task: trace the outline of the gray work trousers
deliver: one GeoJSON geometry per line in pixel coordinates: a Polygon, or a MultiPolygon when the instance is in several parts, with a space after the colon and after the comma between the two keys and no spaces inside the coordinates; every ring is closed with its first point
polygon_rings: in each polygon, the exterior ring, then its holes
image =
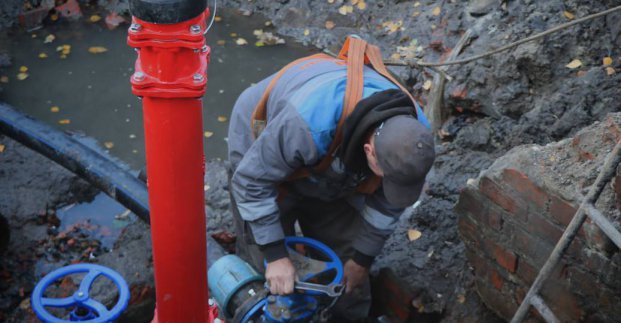
{"type": "MultiPolygon", "coordinates": [[[[304,236],[318,240],[324,243],[334,250],[340,258],[343,264],[353,256],[354,252],[352,243],[362,224],[362,218],[357,210],[343,199],[328,202],[310,198],[295,198],[288,196],[279,205],[282,225],[286,236],[295,236],[294,223],[298,222],[304,236]]],[[[340,322],[361,320],[368,317],[371,304],[370,282],[368,276],[363,285],[348,294],[343,294],[332,310],[333,322],[340,322]]],[[[264,274],[264,258],[253,238],[248,225],[241,218],[233,197],[231,195],[231,205],[234,218],[237,237],[236,248],[238,256],[251,264],[264,274]]]]}

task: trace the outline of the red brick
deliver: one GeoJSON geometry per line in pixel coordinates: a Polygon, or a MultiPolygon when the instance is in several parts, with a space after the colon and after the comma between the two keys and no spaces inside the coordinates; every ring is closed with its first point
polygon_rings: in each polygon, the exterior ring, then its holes
{"type": "Polygon", "coordinates": [[[530,264],[523,259],[521,259],[517,268],[516,272],[517,276],[521,279],[525,286],[529,286],[533,283],[537,276],[540,269],[539,268],[535,268],[530,264]]]}
{"type": "Polygon", "coordinates": [[[556,245],[563,233],[562,229],[544,219],[539,213],[530,213],[528,220],[528,225],[527,229],[530,233],[539,237],[543,240],[548,242],[553,245],[556,245]]]}
{"type": "Polygon", "coordinates": [[[488,284],[477,279],[476,282],[477,291],[486,305],[495,312],[501,317],[507,320],[511,318],[517,309],[517,305],[511,296],[502,293],[493,287],[488,284]]]}
{"type": "Polygon", "coordinates": [[[515,249],[515,250],[521,258],[531,259],[530,263],[534,265],[534,267],[541,267],[549,256],[553,248],[553,245],[535,237],[521,228],[517,227],[513,227],[511,244],[515,249]]]}
{"type": "Polygon", "coordinates": [[[493,205],[489,205],[488,209],[487,210],[487,224],[494,229],[500,231],[504,222],[503,219],[503,215],[504,211],[503,211],[499,208],[498,208],[493,205]]]}
{"type": "Polygon", "coordinates": [[[505,182],[504,184],[508,185],[514,189],[517,193],[517,196],[521,198],[523,201],[528,203],[533,206],[532,211],[541,212],[545,210],[549,197],[547,193],[529,179],[527,175],[515,169],[505,169],[503,172],[502,177],[505,182]]]}
{"type": "Polygon", "coordinates": [[[502,290],[502,288],[504,284],[504,278],[499,274],[497,270],[491,269],[490,269],[489,273],[489,277],[490,281],[494,287],[498,290],[502,290]]]}
{"type": "Polygon", "coordinates": [[[517,267],[518,263],[518,258],[516,254],[511,251],[505,249],[500,246],[496,245],[494,251],[494,256],[499,265],[506,269],[508,272],[514,273],[517,267]]]}
{"type": "Polygon", "coordinates": [[[473,248],[478,249],[479,245],[480,230],[478,230],[477,225],[468,215],[461,215],[458,220],[458,233],[460,234],[462,241],[473,248]]]}
{"type": "Polygon", "coordinates": [[[551,199],[549,209],[549,213],[552,219],[565,226],[566,227],[570,222],[573,218],[577,210],[572,204],[560,198],[555,196],[551,196],[550,199],[551,199]]]}
{"type": "Polygon", "coordinates": [[[501,207],[507,211],[514,214],[517,208],[515,201],[505,192],[503,192],[499,186],[488,178],[484,177],[480,179],[479,186],[480,191],[486,196],[493,202],[501,207]]]}

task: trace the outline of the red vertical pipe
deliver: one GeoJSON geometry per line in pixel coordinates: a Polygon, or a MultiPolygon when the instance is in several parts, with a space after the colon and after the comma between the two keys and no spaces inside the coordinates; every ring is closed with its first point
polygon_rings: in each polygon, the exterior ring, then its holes
{"type": "Polygon", "coordinates": [[[207,322],[208,296],[207,290],[206,223],[204,216],[202,118],[201,108],[202,102],[198,99],[169,99],[145,97],[143,101],[147,168],[151,217],[152,242],[156,284],[156,315],[159,322],[207,322]]]}
{"type": "Polygon", "coordinates": [[[138,56],[135,67],[135,72],[131,79],[133,93],[143,98],[143,105],[147,170],[156,295],[156,313],[153,321],[162,323],[211,322],[218,316],[215,306],[210,307],[208,299],[206,246],[206,222],[204,210],[204,169],[202,123],[202,96],[206,90],[207,76],[206,71],[209,53],[204,37],[206,12],[193,19],[175,24],[154,24],[133,17],[127,44],[137,49],[138,56]]]}

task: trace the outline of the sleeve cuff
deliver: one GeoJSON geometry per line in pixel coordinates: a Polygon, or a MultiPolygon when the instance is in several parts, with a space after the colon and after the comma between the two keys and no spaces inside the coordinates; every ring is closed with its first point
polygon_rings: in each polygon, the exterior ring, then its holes
{"type": "Polygon", "coordinates": [[[355,250],[355,252],[352,258],[353,261],[359,265],[366,268],[370,268],[373,262],[375,257],[367,255],[357,250],[355,250]]]}
{"type": "Polygon", "coordinates": [[[275,261],[282,258],[288,257],[288,253],[284,244],[284,240],[279,240],[263,245],[259,245],[259,248],[262,252],[266,259],[268,263],[275,261]]]}

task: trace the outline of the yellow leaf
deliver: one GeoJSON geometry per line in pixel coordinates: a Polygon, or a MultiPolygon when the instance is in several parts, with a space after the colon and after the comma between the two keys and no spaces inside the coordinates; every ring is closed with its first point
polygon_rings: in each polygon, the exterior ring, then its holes
{"type": "Polygon", "coordinates": [[[214,19],[215,22],[221,22],[222,18],[219,16],[215,16],[214,19]]]}
{"type": "Polygon", "coordinates": [[[398,53],[394,53],[390,56],[391,58],[392,59],[396,61],[401,59],[401,55],[398,53]]]}
{"type": "Polygon", "coordinates": [[[432,14],[435,16],[439,16],[441,12],[441,8],[439,6],[437,7],[436,7],[432,10],[432,14]]]}
{"type": "Polygon", "coordinates": [[[47,58],[48,56],[47,54],[42,52],[43,53],[41,53],[37,56],[42,59],[47,58]]]}
{"type": "Polygon", "coordinates": [[[360,0],[350,0],[350,2],[353,6],[354,5],[358,4],[360,0]]]}
{"type": "Polygon", "coordinates": [[[271,26],[272,24],[272,22],[271,21],[267,21],[263,24],[266,26],[271,26]]]}
{"type": "Polygon", "coordinates": [[[114,147],[114,143],[112,142],[104,142],[104,146],[108,149],[112,149],[114,147]]]}
{"type": "Polygon", "coordinates": [[[342,15],[346,15],[353,12],[353,6],[349,5],[342,5],[338,10],[338,12],[342,15]]]}
{"type": "Polygon", "coordinates": [[[253,31],[253,34],[258,37],[262,35],[264,34],[262,33],[264,33],[262,29],[257,29],[253,31]]]}
{"type": "Polygon", "coordinates": [[[63,54],[61,55],[60,56],[61,59],[66,59],[67,57],[67,55],[65,54],[63,54]]]}
{"type": "Polygon", "coordinates": [[[570,63],[566,65],[567,68],[574,69],[578,68],[582,66],[582,64],[581,60],[577,59],[575,59],[570,62],[570,63]]]}
{"type": "Polygon", "coordinates": [[[603,58],[603,65],[606,66],[611,65],[613,63],[613,59],[612,58],[607,56],[603,58]]]}
{"type": "Polygon", "coordinates": [[[612,67],[606,67],[606,71],[607,75],[611,76],[612,75],[616,74],[616,70],[612,67]]]}
{"type": "Polygon", "coordinates": [[[52,106],[50,109],[50,110],[52,113],[56,113],[60,111],[60,108],[57,106],[52,106]]]}
{"type": "Polygon", "coordinates": [[[236,40],[236,44],[242,46],[242,45],[246,45],[249,43],[243,38],[239,38],[236,40]]]}
{"type": "Polygon", "coordinates": [[[255,46],[257,47],[261,47],[265,46],[265,43],[262,41],[257,41],[256,43],[255,41],[255,46]]]}
{"type": "Polygon", "coordinates": [[[205,131],[204,134],[205,137],[208,138],[212,137],[214,133],[210,131],[205,131]]]}
{"type": "Polygon", "coordinates": [[[92,15],[91,17],[90,15],[89,21],[93,23],[95,23],[101,20],[101,17],[98,15],[92,15]]]}
{"type": "Polygon", "coordinates": [[[107,48],[100,46],[95,46],[93,47],[89,47],[88,49],[89,53],[96,54],[103,53],[107,51],[108,51],[107,48]]]}
{"type": "Polygon", "coordinates": [[[421,13],[420,11],[416,11],[414,12],[413,12],[412,16],[415,17],[419,16],[421,13]]]}
{"type": "Polygon", "coordinates": [[[423,87],[424,90],[430,90],[432,86],[432,81],[430,80],[428,80],[424,82],[423,87]]]}
{"type": "Polygon", "coordinates": [[[62,119],[57,122],[62,125],[66,125],[71,123],[70,119],[62,119]]]}
{"type": "Polygon", "coordinates": [[[28,67],[24,66],[21,66],[19,69],[20,72],[24,73],[28,71],[28,67]]]}
{"type": "Polygon", "coordinates": [[[58,14],[52,14],[50,17],[51,20],[54,21],[58,20],[59,17],[58,14]]]}
{"type": "Polygon", "coordinates": [[[5,148],[5,145],[1,144],[0,145],[0,153],[4,152],[5,148]]]}
{"type": "Polygon", "coordinates": [[[335,27],[335,23],[332,21],[329,20],[325,22],[325,25],[326,29],[330,30],[334,28],[335,27]]]}
{"type": "Polygon", "coordinates": [[[307,36],[311,33],[310,32],[309,29],[305,29],[304,31],[304,35],[307,36]]]}
{"type": "Polygon", "coordinates": [[[361,2],[358,2],[357,7],[359,10],[365,10],[367,6],[365,1],[363,0],[359,1],[361,2]]]}
{"type": "Polygon", "coordinates": [[[225,122],[229,119],[225,116],[218,116],[217,119],[218,122],[225,122]]]}
{"type": "Polygon", "coordinates": [[[410,241],[414,241],[418,239],[422,236],[422,233],[420,231],[413,229],[409,229],[407,235],[408,233],[408,238],[410,241]]]}
{"type": "Polygon", "coordinates": [[[9,77],[7,76],[1,76],[0,78],[0,82],[3,83],[8,83],[9,81],[9,77]]]}
{"type": "Polygon", "coordinates": [[[328,3],[333,4],[335,1],[336,0],[328,0],[328,3]]]}
{"type": "Polygon", "coordinates": [[[238,36],[237,33],[230,33],[230,36],[234,38],[238,36]]]}
{"type": "Polygon", "coordinates": [[[18,74],[17,75],[17,79],[21,81],[26,80],[24,79],[28,78],[29,74],[25,73],[20,73],[18,74]]]}
{"type": "Polygon", "coordinates": [[[390,21],[384,22],[382,25],[387,32],[392,33],[398,30],[402,27],[403,23],[401,20],[396,22],[390,21]]]}
{"type": "Polygon", "coordinates": [[[217,42],[217,46],[218,45],[222,46],[225,45],[226,41],[224,40],[218,40],[217,42]]]}
{"type": "Polygon", "coordinates": [[[55,36],[52,34],[49,35],[45,37],[47,38],[44,39],[44,43],[50,43],[54,41],[55,40],[55,36]]]}
{"type": "Polygon", "coordinates": [[[419,7],[421,5],[419,1],[418,1],[414,3],[414,7],[419,7]]]}
{"type": "Polygon", "coordinates": [[[571,20],[575,19],[575,15],[568,11],[564,11],[563,14],[567,19],[571,20]]]}

